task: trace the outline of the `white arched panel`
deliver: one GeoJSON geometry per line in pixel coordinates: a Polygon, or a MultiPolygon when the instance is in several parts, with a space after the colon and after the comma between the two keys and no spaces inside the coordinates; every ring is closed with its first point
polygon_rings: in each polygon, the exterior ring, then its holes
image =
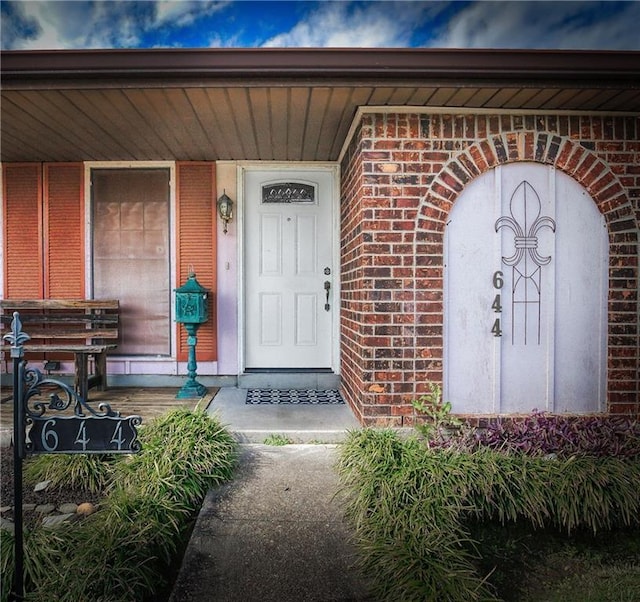
{"type": "Polygon", "coordinates": [[[471,182],[460,195],[450,214],[445,238],[445,395],[458,413],[522,413],[535,409],[562,412],[587,412],[601,410],[604,401],[606,366],[606,298],[608,243],[604,219],[585,190],[568,176],[548,166],[532,163],[516,163],[496,168],[471,182]]]}
{"type": "Polygon", "coordinates": [[[555,289],[556,293],[555,366],[555,412],[581,412],[605,410],[606,382],[607,299],[608,289],[608,235],[605,221],[590,196],[581,185],[563,173],[559,173],[557,180],[556,208],[558,227],[565,235],[558,239],[556,246],[557,263],[555,289]]]}

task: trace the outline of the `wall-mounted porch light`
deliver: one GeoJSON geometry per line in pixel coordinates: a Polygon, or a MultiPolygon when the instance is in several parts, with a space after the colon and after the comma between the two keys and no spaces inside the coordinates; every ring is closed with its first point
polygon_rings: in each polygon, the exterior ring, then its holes
{"type": "Polygon", "coordinates": [[[223,190],[223,195],[219,198],[217,202],[218,211],[220,218],[224,221],[223,231],[226,235],[227,231],[227,226],[228,222],[232,220],[233,214],[233,203],[231,199],[226,195],[226,190],[223,190]]]}

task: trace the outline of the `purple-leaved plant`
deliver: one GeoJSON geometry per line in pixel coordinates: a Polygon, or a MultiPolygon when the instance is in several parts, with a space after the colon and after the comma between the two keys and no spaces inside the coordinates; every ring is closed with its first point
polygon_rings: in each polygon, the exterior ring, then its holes
{"type": "Polygon", "coordinates": [[[465,447],[485,447],[518,452],[530,455],[547,455],[568,456],[578,454],[594,456],[611,456],[627,458],[640,458],[640,422],[629,418],[606,416],[577,416],[555,415],[535,410],[531,415],[523,418],[509,417],[499,417],[492,421],[486,428],[476,429],[465,436],[465,447]]]}

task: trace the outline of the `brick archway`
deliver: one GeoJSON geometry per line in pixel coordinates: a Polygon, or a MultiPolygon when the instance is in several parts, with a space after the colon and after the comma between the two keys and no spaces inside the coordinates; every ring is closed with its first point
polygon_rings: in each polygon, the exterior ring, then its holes
{"type": "Polygon", "coordinates": [[[416,219],[415,244],[415,276],[416,348],[415,381],[418,394],[423,383],[436,380],[442,383],[443,355],[443,287],[444,265],[433,261],[434,251],[442,258],[445,229],[449,213],[460,193],[471,180],[499,165],[523,161],[542,163],[559,169],[577,181],[590,195],[605,218],[609,235],[608,358],[607,400],[609,410],[618,413],[638,414],[640,405],[623,370],[638,361],[638,267],[637,263],[638,225],[633,208],[618,177],[598,155],[569,138],[538,131],[507,132],[477,141],[450,159],[434,177],[422,203],[416,219]]]}

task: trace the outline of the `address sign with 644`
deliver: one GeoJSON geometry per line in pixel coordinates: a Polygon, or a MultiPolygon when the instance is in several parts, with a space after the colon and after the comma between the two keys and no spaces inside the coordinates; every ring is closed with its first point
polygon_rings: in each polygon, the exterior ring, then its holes
{"type": "Polygon", "coordinates": [[[104,416],[99,418],[74,416],[58,416],[54,417],[27,417],[27,449],[29,453],[36,454],[69,453],[134,453],[139,450],[140,446],[137,436],[136,426],[141,425],[141,418],[137,416],[122,417],[116,416],[104,416]]]}

